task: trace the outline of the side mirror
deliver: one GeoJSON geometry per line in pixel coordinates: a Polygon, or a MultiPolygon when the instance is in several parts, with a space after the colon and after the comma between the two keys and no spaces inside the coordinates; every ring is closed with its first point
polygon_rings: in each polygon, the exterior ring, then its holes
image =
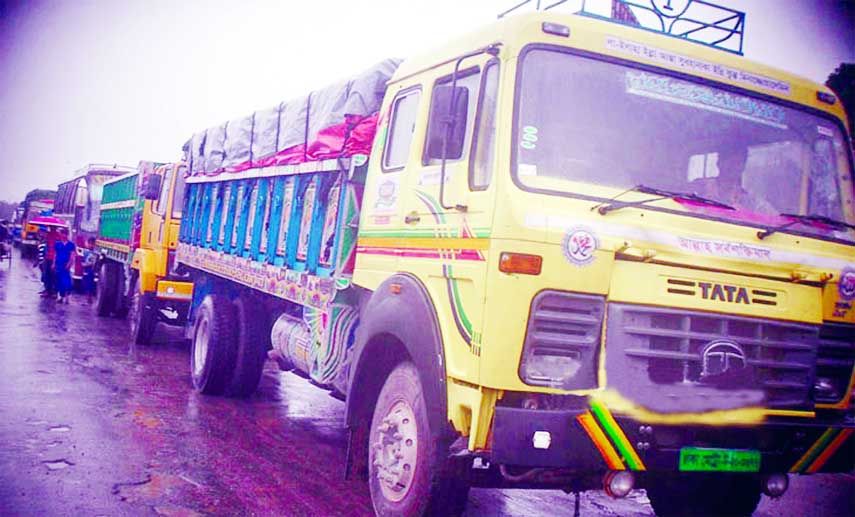
{"type": "Polygon", "coordinates": [[[468,89],[464,87],[444,85],[435,87],[431,105],[427,144],[425,155],[426,159],[456,159],[462,157],[467,120],[468,89]],[[445,152],[443,155],[443,142],[446,138],[445,152]]]}
{"type": "Polygon", "coordinates": [[[162,176],[155,174],[151,174],[147,179],[143,189],[143,195],[146,200],[156,200],[159,198],[162,182],[162,176]]]}

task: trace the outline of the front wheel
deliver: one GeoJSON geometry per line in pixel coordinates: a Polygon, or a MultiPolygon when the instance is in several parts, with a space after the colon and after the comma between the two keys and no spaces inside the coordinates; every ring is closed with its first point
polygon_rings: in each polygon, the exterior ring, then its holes
{"type": "Polygon", "coordinates": [[[705,516],[726,516],[741,517],[750,516],[756,510],[761,498],[760,484],[756,478],[750,476],[718,475],[673,475],[654,478],[647,485],[647,496],[657,516],[664,517],[676,517],[688,515],[705,516]]]}
{"type": "Polygon", "coordinates": [[[116,291],[116,287],[115,268],[112,263],[106,261],[101,263],[98,273],[95,305],[96,311],[98,316],[104,317],[108,316],[111,312],[115,303],[116,291]]]}
{"type": "Polygon", "coordinates": [[[128,305],[128,317],[130,325],[130,333],[132,341],[136,344],[145,345],[150,343],[154,333],[157,323],[156,310],[152,303],[152,296],[148,293],[140,293],[139,278],[135,278],[131,290],[130,302],[128,305]]]}
{"type": "Polygon", "coordinates": [[[420,378],[416,367],[409,361],[397,366],[388,376],[378,398],[374,411],[369,434],[369,488],[374,509],[378,516],[405,515],[459,515],[465,509],[469,488],[467,484],[453,478],[443,476],[441,467],[445,457],[437,447],[441,447],[440,442],[430,428],[420,378]]]}

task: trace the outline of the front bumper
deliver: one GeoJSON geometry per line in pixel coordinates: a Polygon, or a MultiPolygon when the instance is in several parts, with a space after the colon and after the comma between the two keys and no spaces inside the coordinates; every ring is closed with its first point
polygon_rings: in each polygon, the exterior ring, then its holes
{"type": "Polygon", "coordinates": [[[760,451],[759,473],[791,472],[803,474],[837,472],[852,472],[855,467],[855,423],[834,423],[779,421],[771,420],[755,426],[687,426],[651,425],[631,419],[613,415],[601,405],[589,409],[536,410],[497,406],[494,417],[491,460],[499,464],[526,467],[557,468],[591,474],[617,470],[660,472],[674,472],[679,471],[681,450],[688,447],[714,449],[760,451]],[[549,433],[549,446],[542,449],[545,442],[543,431],[549,433]],[[535,434],[540,431],[539,448],[535,446],[535,434]]]}
{"type": "Polygon", "coordinates": [[[157,280],[155,295],[156,299],[177,302],[184,302],[188,303],[192,300],[193,286],[193,282],[186,282],[170,280],[157,280]]]}

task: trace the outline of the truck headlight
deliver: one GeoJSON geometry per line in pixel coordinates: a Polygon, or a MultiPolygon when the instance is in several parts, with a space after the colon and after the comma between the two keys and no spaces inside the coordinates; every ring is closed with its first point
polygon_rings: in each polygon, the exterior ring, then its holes
{"type": "Polygon", "coordinates": [[[553,291],[541,291],[532,302],[520,368],[520,376],[526,384],[566,389],[581,389],[597,387],[596,367],[606,300],[601,296],[553,291]]]}
{"type": "Polygon", "coordinates": [[[820,377],[818,376],[815,381],[814,386],[814,397],[816,400],[824,402],[828,401],[832,402],[840,400],[843,392],[839,389],[837,380],[830,377],[820,377]]]}

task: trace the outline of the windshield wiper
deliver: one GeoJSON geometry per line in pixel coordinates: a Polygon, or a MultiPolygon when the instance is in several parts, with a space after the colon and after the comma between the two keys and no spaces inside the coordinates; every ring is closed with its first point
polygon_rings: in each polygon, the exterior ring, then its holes
{"type": "Polygon", "coordinates": [[[706,205],[729,210],[734,210],[734,207],[718,201],[700,196],[694,193],[687,193],[660,189],[640,184],[623,192],[605,202],[599,204],[592,207],[591,210],[597,209],[598,213],[604,215],[611,211],[629,207],[635,207],[642,206],[649,203],[666,199],[676,199],[687,200],[706,205]],[[616,200],[631,191],[634,191],[657,196],[657,197],[631,202],[621,202],[616,200]]]}
{"type": "Polygon", "coordinates": [[[831,227],[840,230],[851,229],[855,229],[854,225],[822,215],[816,214],[805,214],[781,213],[780,216],[792,219],[792,221],[778,226],[765,229],[757,232],[758,239],[762,240],[772,235],[799,223],[814,223],[831,227]]]}

